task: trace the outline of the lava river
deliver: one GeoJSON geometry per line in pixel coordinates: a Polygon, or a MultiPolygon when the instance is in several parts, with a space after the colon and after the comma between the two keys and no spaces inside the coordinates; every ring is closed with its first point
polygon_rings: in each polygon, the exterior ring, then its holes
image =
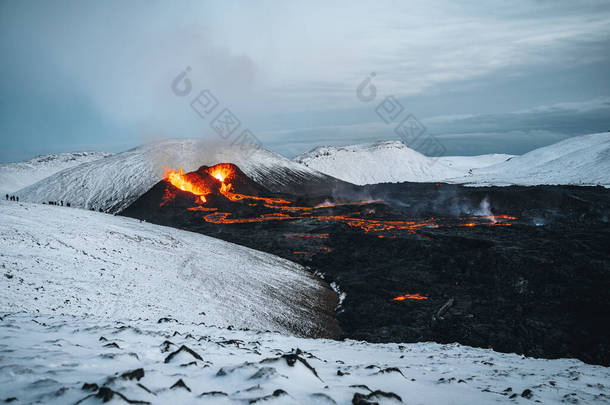
{"type": "MultiPolygon", "coordinates": [[[[215,224],[233,224],[256,223],[272,221],[294,221],[304,219],[321,223],[335,222],[342,223],[368,233],[382,234],[389,232],[405,232],[414,233],[421,229],[445,227],[506,226],[510,226],[515,217],[504,215],[455,217],[434,217],[422,219],[391,219],[379,218],[375,213],[376,206],[384,203],[380,199],[334,202],[325,201],[312,205],[298,204],[288,199],[261,195],[263,191],[234,165],[229,163],[221,163],[210,167],[203,166],[197,171],[185,174],[182,169],[176,170],[166,170],[164,180],[179,190],[190,193],[197,197],[194,201],[195,205],[186,209],[194,212],[199,211],[203,213],[203,221],[215,224]],[[223,210],[208,201],[209,195],[221,196],[234,203],[245,204],[251,209],[237,215],[230,205],[223,204],[223,210]],[[252,192],[237,191],[238,184],[244,186],[252,192]],[[341,208],[349,208],[348,212],[339,212],[341,208]]],[[[160,205],[165,205],[177,196],[169,186],[160,205]]]]}

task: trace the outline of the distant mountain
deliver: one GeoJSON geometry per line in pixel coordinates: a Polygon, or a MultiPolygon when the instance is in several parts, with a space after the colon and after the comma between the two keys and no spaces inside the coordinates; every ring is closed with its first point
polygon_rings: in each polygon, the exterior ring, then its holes
{"type": "Polygon", "coordinates": [[[540,148],[498,164],[473,170],[472,174],[452,179],[451,182],[464,183],[475,185],[508,185],[512,184],[525,185],[554,184],[597,185],[610,186],[610,133],[606,132],[570,138],[552,145],[540,148]]]}
{"type": "Polygon", "coordinates": [[[0,193],[12,193],[30,185],[62,170],[110,156],[112,154],[101,152],[76,152],[72,153],[67,153],[44,155],[38,156],[27,161],[11,163],[0,163],[0,193]]]}
{"type": "Polygon", "coordinates": [[[328,186],[337,180],[262,148],[244,151],[237,147],[214,146],[195,139],[176,139],[151,143],[99,160],[68,169],[55,174],[21,190],[17,194],[25,201],[36,202],[68,200],[73,206],[98,209],[111,212],[118,212],[125,208],[147,191],[164,177],[164,168],[176,169],[182,166],[185,172],[196,170],[201,166],[227,162],[235,164],[253,180],[274,192],[296,192],[328,186]]]}
{"type": "Polygon", "coordinates": [[[318,147],[293,159],[293,160],[310,168],[345,181],[360,185],[390,182],[439,182],[447,179],[465,175],[471,170],[505,161],[513,155],[497,154],[474,156],[430,158],[410,148],[400,141],[383,141],[380,142],[339,147],[318,147]]]}

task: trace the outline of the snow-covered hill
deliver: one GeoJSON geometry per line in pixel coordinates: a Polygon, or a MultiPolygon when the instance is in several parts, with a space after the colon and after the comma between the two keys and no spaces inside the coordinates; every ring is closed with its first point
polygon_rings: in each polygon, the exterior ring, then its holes
{"type": "Polygon", "coordinates": [[[400,141],[384,141],[367,144],[363,144],[340,147],[318,147],[293,159],[295,161],[315,170],[348,182],[360,185],[388,182],[435,182],[466,175],[470,170],[502,162],[512,157],[511,155],[497,154],[477,156],[430,158],[408,147],[400,141]]]}
{"type": "Polygon", "coordinates": [[[331,314],[337,298],[328,287],[297,264],[271,255],[202,235],[146,223],[133,219],[72,208],[1,201],[0,206],[0,311],[101,316],[107,319],[144,318],[156,320],[165,316],[188,322],[205,322],[209,324],[275,330],[303,335],[326,335],[336,329],[331,314]]]}
{"type": "Polygon", "coordinates": [[[570,138],[555,144],[534,150],[522,156],[499,154],[475,156],[456,156],[432,158],[423,155],[409,148],[400,141],[390,141],[340,147],[319,147],[295,158],[294,160],[320,172],[356,184],[370,184],[388,182],[440,182],[463,183],[474,185],[532,185],[545,184],[610,185],[610,133],[600,133],[570,138]]]}
{"type": "Polygon", "coordinates": [[[30,185],[62,170],[106,157],[110,156],[110,153],[98,152],[76,152],[74,153],[68,153],[45,155],[38,156],[27,161],[12,163],[0,163],[0,194],[12,193],[30,185]]]}
{"type": "Polygon", "coordinates": [[[223,162],[233,163],[240,167],[248,176],[272,191],[278,191],[306,182],[327,181],[327,176],[262,148],[244,151],[237,147],[225,147],[210,145],[199,140],[187,139],[177,139],[151,143],[96,161],[85,164],[60,172],[17,192],[22,200],[31,202],[56,201],[69,201],[73,206],[100,209],[112,212],[120,212],[164,177],[164,167],[174,168],[183,167],[185,172],[196,170],[202,165],[211,165],[223,162]]]}
{"type": "Polygon", "coordinates": [[[0,400],[15,398],[14,403],[75,404],[125,404],[129,401],[142,404],[304,404],[418,404],[443,405],[560,403],[607,404],[610,396],[610,368],[588,365],[576,360],[540,360],[457,345],[441,345],[433,343],[403,344],[369,344],[362,342],[299,338],[270,333],[221,329],[205,325],[137,320],[119,322],[100,322],[90,318],[25,314],[0,314],[0,335],[3,347],[0,359],[0,400]]]}
{"type": "Polygon", "coordinates": [[[601,185],[610,187],[610,133],[606,132],[570,138],[552,145],[540,148],[502,163],[483,168],[473,170],[472,175],[451,179],[452,182],[465,183],[476,185],[508,185],[512,184],[527,185],[550,184],[601,185]]]}

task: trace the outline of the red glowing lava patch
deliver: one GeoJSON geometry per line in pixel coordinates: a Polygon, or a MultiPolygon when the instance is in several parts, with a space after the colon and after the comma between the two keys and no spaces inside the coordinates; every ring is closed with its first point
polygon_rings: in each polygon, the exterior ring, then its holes
{"type": "Polygon", "coordinates": [[[428,299],[428,296],[424,296],[419,294],[420,293],[417,293],[413,294],[406,294],[398,296],[392,299],[394,301],[414,300],[424,300],[428,299]]]}

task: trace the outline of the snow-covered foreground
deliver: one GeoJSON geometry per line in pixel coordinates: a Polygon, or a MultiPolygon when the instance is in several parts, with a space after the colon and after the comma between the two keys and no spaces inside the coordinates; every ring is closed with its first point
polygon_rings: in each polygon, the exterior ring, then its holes
{"type": "Polygon", "coordinates": [[[13,163],[0,163],[0,194],[12,193],[30,185],[62,170],[110,156],[110,153],[98,152],[76,152],[74,153],[68,153],[45,155],[35,157],[26,161],[13,163]]]}
{"type": "Polygon", "coordinates": [[[610,400],[610,369],[586,364],[576,360],[541,360],[456,345],[426,343],[399,345],[297,338],[274,333],[222,329],[203,325],[137,320],[113,322],[67,316],[40,316],[19,313],[1,315],[0,326],[0,400],[16,398],[15,403],[74,404],[124,403],[181,404],[204,403],[214,404],[253,403],[288,404],[435,404],[552,403],[606,404],[610,400]]]}
{"type": "Polygon", "coordinates": [[[140,403],[163,404],[222,403],[333,404],[445,404],[559,402],[606,403],[610,398],[610,368],[588,365],[576,360],[539,360],[457,345],[419,344],[371,344],[362,342],[299,338],[293,334],[316,335],[335,327],[327,311],[337,300],[330,290],[298,265],[273,256],[197,234],[150,224],[131,219],[71,208],[0,201],[0,401],[53,404],[140,403]],[[260,332],[268,328],[280,332],[260,332]]]}
{"type": "Polygon", "coordinates": [[[96,161],[84,164],[59,172],[21,190],[17,193],[23,201],[40,203],[44,201],[68,201],[75,207],[102,209],[113,213],[121,211],[147,191],[164,177],[164,167],[176,169],[182,166],[185,172],[196,170],[202,165],[212,165],[225,162],[233,163],[240,167],[249,177],[272,190],[277,189],[286,184],[298,183],[303,180],[327,178],[326,176],[307,167],[262,148],[243,151],[239,146],[224,146],[212,145],[196,139],[175,139],[151,143],[96,161]]]}
{"type": "Polygon", "coordinates": [[[1,201],[0,209],[0,312],[25,311],[32,313],[94,315],[115,319],[143,317],[156,320],[168,316],[186,322],[203,322],[217,325],[266,329],[308,336],[320,336],[326,327],[333,331],[332,310],[336,302],[336,295],[324,284],[299,265],[272,255],[202,235],[146,223],[131,219],[72,208],[1,201]]]}
{"type": "Polygon", "coordinates": [[[400,141],[385,141],[369,144],[363,144],[340,147],[319,147],[293,159],[312,169],[351,183],[360,185],[390,182],[440,182],[450,178],[466,175],[471,170],[505,161],[513,156],[502,154],[432,158],[428,157],[408,147],[400,141]]]}
{"type": "Polygon", "coordinates": [[[527,185],[553,184],[596,185],[610,186],[610,133],[607,132],[570,138],[552,145],[540,148],[502,163],[483,168],[473,170],[472,174],[463,177],[449,180],[452,182],[465,183],[473,185],[508,185],[512,184],[527,185]]]}

